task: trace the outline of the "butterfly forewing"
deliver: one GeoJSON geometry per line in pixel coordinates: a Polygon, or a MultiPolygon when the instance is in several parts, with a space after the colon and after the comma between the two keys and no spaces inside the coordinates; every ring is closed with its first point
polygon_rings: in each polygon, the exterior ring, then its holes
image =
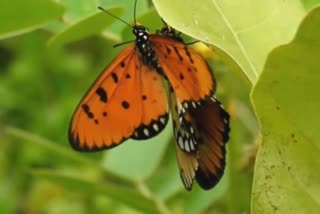
{"type": "Polygon", "coordinates": [[[179,41],[159,35],[150,35],[150,40],[154,48],[154,50],[158,58],[161,69],[164,74],[173,88],[177,96],[183,105],[190,105],[211,96],[215,91],[216,84],[210,67],[202,56],[191,48],[179,41]]]}
{"type": "Polygon", "coordinates": [[[134,137],[138,139],[151,137],[160,132],[164,127],[167,120],[166,114],[167,110],[166,99],[161,79],[154,80],[151,88],[145,88],[150,86],[145,81],[159,75],[153,69],[141,64],[139,57],[131,45],[121,53],[101,75],[90,89],[79,105],[74,115],[71,123],[69,136],[71,144],[75,149],[85,151],[94,151],[112,147],[118,145],[126,139],[137,133],[138,134],[134,137]],[[147,104],[144,95],[151,100],[147,104]],[[150,132],[150,126],[156,131],[150,132]],[[138,131],[143,127],[142,132],[138,131]]]}

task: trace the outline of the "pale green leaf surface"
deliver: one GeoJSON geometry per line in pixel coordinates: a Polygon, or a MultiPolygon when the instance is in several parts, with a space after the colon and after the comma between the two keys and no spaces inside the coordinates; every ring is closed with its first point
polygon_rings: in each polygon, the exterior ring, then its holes
{"type": "MultiPolygon", "coordinates": [[[[65,29],[51,38],[48,42],[48,46],[50,47],[61,46],[71,42],[74,42],[87,37],[95,34],[102,31],[107,25],[109,25],[115,21],[116,21],[114,18],[105,13],[100,11],[73,24],[69,26],[65,29]]],[[[113,14],[118,15],[122,12],[121,8],[111,8],[113,9],[108,9],[109,12],[113,14]]]]}
{"type": "Polygon", "coordinates": [[[216,0],[208,0],[200,1],[186,0],[188,1],[178,0],[174,1],[170,0],[153,0],[155,6],[161,17],[178,30],[195,38],[218,47],[228,53],[240,66],[252,83],[255,83],[262,69],[268,54],[274,47],[287,42],[292,39],[299,23],[305,13],[304,8],[299,0],[282,1],[276,0],[260,0],[262,1],[248,0],[241,1],[227,0],[222,1],[216,0]]]}
{"type": "MultiPolygon", "coordinates": [[[[115,149],[108,151],[104,161],[104,166],[109,170],[117,174],[131,179],[140,180],[145,178],[151,175],[153,171],[157,168],[164,154],[166,148],[168,144],[169,140],[172,136],[171,126],[168,125],[160,134],[153,138],[148,140],[139,141],[133,140],[128,140],[126,141],[115,149]]],[[[171,121],[167,122],[170,123],[171,121]]]]}
{"type": "Polygon", "coordinates": [[[319,84],[320,80],[320,7],[310,13],[303,21],[295,38],[291,43],[277,48],[270,54],[265,67],[252,93],[252,100],[261,126],[262,136],[262,141],[256,162],[252,201],[252,213],[319,213],[320,207],[320,173],[319,169],[320,163],[320,137],[319,126],[320,116],[319,112],[320,104],[319,84]]]}
{"type": "Polygon", "coordinates": [[[28,32],[43,26],[51,21],[56,20],[63,15],[63,7],[58,4],[48,0],[30,0],[26,1],[14,0],[0,0],[0,39],[11,37],[17,35],[28,32]]]}

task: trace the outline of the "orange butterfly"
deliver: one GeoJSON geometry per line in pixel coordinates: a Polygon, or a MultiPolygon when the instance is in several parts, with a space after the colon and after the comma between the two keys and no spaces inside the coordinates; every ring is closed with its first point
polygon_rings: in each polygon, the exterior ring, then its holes
{"type": "Polygon", "coordinates": [[[71,120],[69,132],[69,140],[73,148],[80,151],[96,151],[110,148],[118,145],[129,138],[138,139],[145,139],[152,138],[163,130],[168,121],[168,108],[166,91],[162,81],[162,77],[168,80],[171,89],[169,106],[173,116],[175,135],[177,142],[177,156],[183,182],[186,188],[190,190],[194,177],[204,189],[211,188],[220,178],[224,169],[225,143],[228,139],[229,125],[228,127],[229,116],[215,99],[210,98],[215,91],[216,84],[210,68],[205,60],[194,50],[188,47],[174,30],[166,26],[156,34],[149,34],[146,28],[142,25],[134,24],[133,33],[136,37],[135,42],[123,50],[100,75],[88,91],[78,106],[71,120]]]}
{"type": "MultiPolygon", "coordinates": [[[[211,189],[221,178],[223,174],[225,166],[225,144],[229,138],[229,115],[223,108],[219,101],[214,97],[208,97],[203,99],[196,108],[187,110],[181,103],[176,95],[174,90],[171,90],[170,97],[170,105],[173,121],[174,134],[177,142],[176,145],[176,149],[178,164],[180,168],[180,175],[186,189],[191,190],[194,178],[203,189],[211,189]]],[[[161,35],[166,36],[179,42],[183,43],[183,40],[176,31],[164,22],[165,27],[156,32],[161,35]]]]}

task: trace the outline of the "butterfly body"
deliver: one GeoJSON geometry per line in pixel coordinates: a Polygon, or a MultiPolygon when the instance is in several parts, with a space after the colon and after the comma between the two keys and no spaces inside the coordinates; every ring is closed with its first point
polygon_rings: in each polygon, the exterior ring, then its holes
{"type": "Polygon", "coordinates": [[[159,63],[155,53],[149,39],[149,34],[146,28],[142,25],[135,25],[133,29],[133,33],[136,37],[135,44],[135,48],[136,48],[139,55],[144,63],[150,66],[155,69],[156,69],[159,67],[159,63]]]}

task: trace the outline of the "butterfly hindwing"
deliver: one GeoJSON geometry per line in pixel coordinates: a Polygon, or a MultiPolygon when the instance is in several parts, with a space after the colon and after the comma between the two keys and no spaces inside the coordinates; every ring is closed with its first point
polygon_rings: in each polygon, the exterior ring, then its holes
{"type": "Polygon", "coordinates": [[[155,136],[164,129],[168,121],[167,104],[167,100],[165,88],[162,82],[162,78],[155,70],[144,64],[140,63],[138,67],[141,74],[141,98],[140,96],[143,113],[141,125],[137,128],[131,138],[140,140],[143,139],[147,139],[155,136]]]}
{"type": "Polygon", "coordinates": [[[151,78],[153,74],[157,76],[155,70],[141,64],[138,54],[135,51],[134,46],[129,46],[116,58],[98,78],[80,103],[73,116],[70,127],[69,136],[70,143],[76,150],[85,151],[95,151],[113,147],[119,144],[136,133],[138,139],[152,137],[163,129],[165,125],[156,127],[158,132],[146,133],[143,128],[142,133],[146,135],[141,135],[139,127],[147,128],[151,125],[161,123],[163,117],[166,119],[167,112],[166,99],[161,79],[154,81],[152,91],[145,83],[144,78],[151,78]],[[152,96],[158,102],[147,104],[142,104],[147,100],[143,100],[144,93],[151,98],[152,96]]]}
{"type": "Polygon", "coordinates": [[[195,144],[194,145],[194,150],[189,149],[190,145],[186,144],[179,144],[179,135],[175,134],[176,140],[176,150],[178,163],[180,170],[180,175],[184,185],[187,190],[191,190],[194,178],[203,189],[210,189],[218,182],[223,174],[225,165],[225,144],[228,140],[229,128],[229,116],[223,109],[219,102],[213,98],[208,98],[203,101],[202,105],[191,111],[183,111],[178,98],[172,92],[170,98],[171,109],[178,105],[178,111],[172,109],[172,115],[174,126],[174,132],[184,133],[185,136],[189,136],[189,139],[194,139],[195,144]],[[190,124],[191,126],[186,126],[186,123],[190,124]]]}
{"type": "Polygon", "coordinates": [[[196,179],[199,185],[204,189],[210,189],[216,185],[216,184],[221,178],[224,172],[225,165],[226,151],[226,144],[229,138],[229,133],[230,129],[229,124],[229,115],[224,109],[221,105],[219,101],[214,98],[210,98],[205,100],[203,105],[198,108],[193,114],[196,121],[200,136],[201,136],[202,142],[199,147],[199,168],[196,174],[196,179]]]}

